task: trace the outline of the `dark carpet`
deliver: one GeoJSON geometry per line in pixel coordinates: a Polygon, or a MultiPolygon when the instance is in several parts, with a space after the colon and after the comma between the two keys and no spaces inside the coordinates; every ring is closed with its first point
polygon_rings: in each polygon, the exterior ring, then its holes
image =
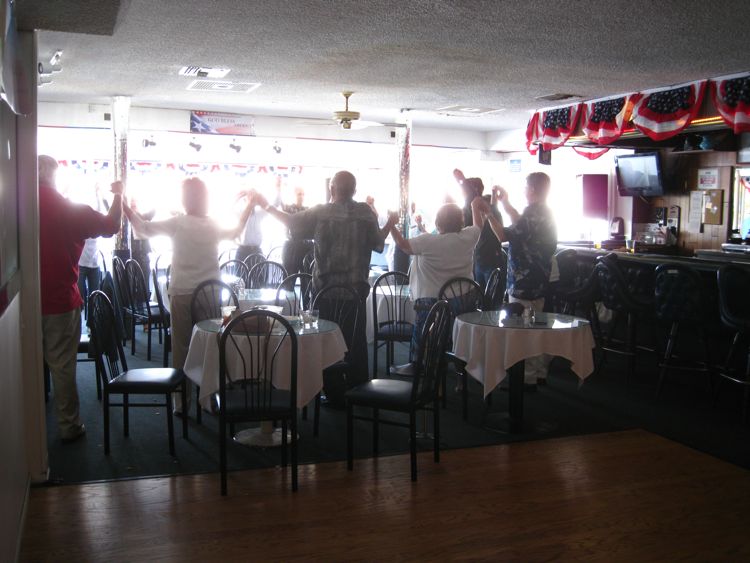
{"type": "MultiPolygon", "coordinates": [[[[507,405],[507,392],[496,389],[486,427],[482,425],[483,404],[480,384],[470,380],[469,421],[462,420],[460,394],[453,391],[457,380],[451,371],[448,378],[448,408],[441,411],[441,447],[446,450],[548,438],[642,428],[743,467],[750,468],[750,428],[740,422],[740,394],[730,388],[722,391],[718,407],[712,407],[705,374],[675,373],[668,382],[660,399],[655,399],[656,368],[652,358],[644,357],[632,381],[626,382],[624,363],[608,361],[606,369],[581,385],[564,360],[557,359],[552,362],[547,385],[525,395],[525,428],[523,433],[512,435],[487,427],[498,427],[507,405]]],[[[175,417],[176,457],[169,456],[165,413],[162,407],[131,408],[129,438],[122,435],[122,409],[113,408],[111,418],[111,455],[103,454],[103,428],[101,404],[96,397],[93,363],[83,361],[77,365],[82,417],[88,434],[74,443],[64,445],[58,437],[52,395],[47,406],[50,479],[52,483],[70,483],[218,471],[218,426],[216,417],[204,412],[202,426],[195,422],[194,406],[190,412],[188,441],[181,438],[181,420],[175,417]]],[[[341,460],[346,458],[345,412],[325,406],[321,407],[320,436],[312,436],[312,408],[308,420],[300,420],[299,459],[301,464],[341,460]]],[[[233,444],[228,450],[230,470],[259,468],[280,465],[279,448],[264,449],[233,444]]],[[[381,425],[380,455],[408,453],[408,430],[381,425]]],[[[145,334],[138,332],[136,356],[126,351],[129,367],[160,366],[162,348],[154,337],[153,363],[146,362],[145,334]]],[[[371,456],[371,424],[355,422],[355,452],[357,457],[371,456]]],[[[397,362],[405,361],[406,348],[397,351],[397,362]]],[[[431,450],[432,441],[420,441],[420,449],[431,450]]]]}

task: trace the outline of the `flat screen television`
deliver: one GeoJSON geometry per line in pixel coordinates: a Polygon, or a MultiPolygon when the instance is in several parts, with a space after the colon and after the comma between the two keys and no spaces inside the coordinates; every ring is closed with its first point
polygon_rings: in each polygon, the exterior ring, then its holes
{"type": "Polygon", "coordinates": [[[651,152],[617,156],[615,162],[618,192],[622,196],[639,196],[646,197],[663,195],[664,191],[662,169],[658,152],[651,152]]]}

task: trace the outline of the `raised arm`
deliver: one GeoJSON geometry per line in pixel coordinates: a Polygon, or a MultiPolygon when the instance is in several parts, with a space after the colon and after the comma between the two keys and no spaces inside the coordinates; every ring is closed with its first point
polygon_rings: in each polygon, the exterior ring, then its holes
{"type": "Polygon", "coordinates": [[[381,242],[384,242],[392,228],[397,224],[399,217],[397,212],[389,212],[387,221],[383,228],[379,229],[378,235],[381,242]]]}
{"type": "Polygon", "coordinates": [[[268,203],[267,199],[261,194],[257,193],[253,193],[252,197],[258,206],[259,206],[286,226],[289,227],[290,220],[292,216],[280,209],[268,203]]]}
{"type": "Polygon", "coordinates": [[[390,232],[398,248],[408,255],[413,255],[413,251],[409,242],[409,241],[404,238],[401,233],[395,225],[390,228],[390,232]]]}
{"type": "Polygon", "coordinates": [[[116,181],[111,184],[111,191],[113,194],[113,202],[109,209],[107,216],[109,220],[114,227],[116,232],[120,226],[122,214],[122,196],[124,189],[124,184],[120,181],[116,181]]]}
{"type": "MultiPolygon", "coordinates": [[[[130,208],[128,204],[123,202],[122,205],[122,210],[127,218],[130,222],[138,236],[146,238],[161,235],[172,236],[172,231],[170,227],[170,221],[160,221],[156,222],[144,220],[141,216],[130,208]]],[[[116,205],[113,201],[113,207],[116,205]]],[[[111,207],[110,214],[112,209],[111,207]]]]}
{"type": "Polygon", "coordinates": [[[240,235],[256,203],[255,198],[251,196],[248,196],[248,203],[239,218],[237,224],[233,227],[221,233],[222,239],[235,239],[240,235]]]}
{"type": "Polygon", "coordinates": [[[471,206],[474,219],[474,225],[481,225],[485,219],[488,221],[493,232],[500,242],[505,241],[504,227],[501,219],[499,219],[493,215],[489,204],[482,197],[476,197],[472,202],[471,206]]]}
{"type": "Polygon", "coordinates": [[[492,187],[492,201],[494,205],[498,201],[500,201],[505,211],[509,216],[511,220],[511,223],[516,223],[520,218],[520,213],[510,204],[507,191],[498,185],[492,187]]]}

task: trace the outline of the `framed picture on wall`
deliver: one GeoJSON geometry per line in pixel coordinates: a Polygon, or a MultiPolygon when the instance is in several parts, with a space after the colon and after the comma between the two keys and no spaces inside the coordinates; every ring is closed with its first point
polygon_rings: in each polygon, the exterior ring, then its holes
{"type": "Polygon", "coordinates": [[[742,133],[739,137],[739,141],[737,153],[737,164],[750,164],[750,133],[742,133]]]}

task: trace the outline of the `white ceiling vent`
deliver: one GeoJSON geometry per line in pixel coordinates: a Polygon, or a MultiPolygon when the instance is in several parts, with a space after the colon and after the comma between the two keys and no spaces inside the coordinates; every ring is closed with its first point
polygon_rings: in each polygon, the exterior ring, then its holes
{"type": "Polygon", "coordinates": [[[542,96],[534,98],[537,100],[550,101],[554,102],[567,100],[575,98],[581,98],[582,96],[574,94],[566,93],[555,93],[542,96]]]}
{"type": "Polygon", "coordinates": [[[221,92],[246,93],[251,92],[259,87],[261,83],[234,82],[228,81],[206,80],[198,79],[200,80],[194,80],[187,88],[187,90],[198,91],[221,92]]]}
{"type": "Polygon", "coordinates": [[[500,109],[483,107],[460,105],[453,105],[439,108],[435,111],[448,115],[463,116],[475,116],[486,115],[496,113],[503,111],[503,108],[500,109]]]}
{"type": "Polygon", "coordinates": [[[217,68],[193,66],[184,66],[178,71],[178,75],[183,76],[203,78],[218,79],[225,78],[231,69],[227,68],[217,68]]]}

